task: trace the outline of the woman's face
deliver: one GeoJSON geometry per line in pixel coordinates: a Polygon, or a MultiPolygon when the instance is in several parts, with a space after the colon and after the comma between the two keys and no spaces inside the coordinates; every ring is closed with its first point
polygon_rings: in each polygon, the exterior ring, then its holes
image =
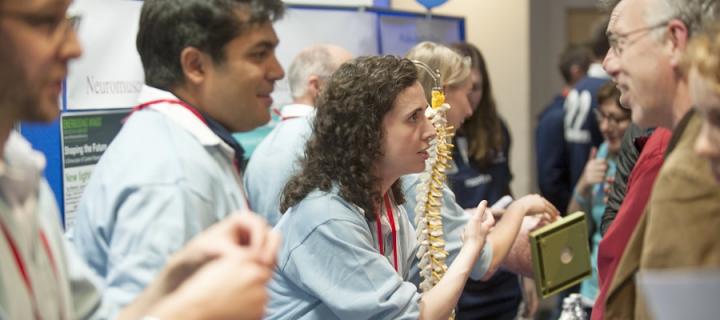
{"type": "Polygon", "coordinates": [[[483,96],[483,82],[484,80],[479,70],[474,67],[471,72],[472,86],[471,91],[468,96],[473,113],[475,112],[483,96]]]}
{"type": "Polygon", "coordinates": [[[472,115],[473,111],[469,96],[472,91],[473,85],[472,78],[470,75],[466,80],[456,85],[445,87],[446,102],[452,107],[447,112],[447,116],[448,124],[452,125],[457,130],[464,121],[472,115]]]}
{"type": "Polygon", "coordinates": [[[608,151],[611,153],[615,153],[619,152],[621,145],[623,136],[631,121],[629,115],[619,107],[615,99],[608,99],[603,104],[599,105],[596,111],[596,117],[602,134],[605,140],[608,144],[608,151]]]}
{"type": "Polygon", "coordinates": [[[428,157],[427,150],[430,146],[429,142],[435,135],[435,130],[430,121],[425,117],[424,113],[427,106],[423,88],[417,81],[414,85],[405,89],[396,97],[392,108],[384,117],[382,121],[382,128],[385,132],[381,148],[383,154],[378,167],[381,179],[396,179],[403,175],[420,172],[425,169],[425,161],[428,157]]]}
{"type": "Polygon", "coordinates": [[[694,105],[699,112],[703,119],[702,127],[695,144],[695,152],[702,157],[709,159],[712,170],[716,180],[720,183],[720,94],[712,87],[710,82],[699,75],[696,70],[691,70],[689,77],[690,94],[694,105]]]}

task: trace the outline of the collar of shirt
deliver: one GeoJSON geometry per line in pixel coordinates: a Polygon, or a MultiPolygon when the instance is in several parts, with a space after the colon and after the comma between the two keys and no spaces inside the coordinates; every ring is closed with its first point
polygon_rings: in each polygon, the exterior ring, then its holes
{"type": "MultiPolygon", "coordinates": [[[[187,131],[197,139],[202,145],[209,146],[217,146],[225,153],[233,159],[235,155],[235,150],[225,142],[207,125],[199,118],[188,109],[175,105],[170,105],[167,103],[158,103],[158,104],[147,107],[164,115],[187,131]]],[[[144,85],[138,99],[139,103],[162,99],[181,100],[170,92],[145,85],[144,85]]]]}
{"type": "Polygon", "coordinates": [[[594,63],[592,64],[591,64],[587,72],[587,75],[594,78],[609,78],[608,74],[604,69],[601,63],[594,63]]]}
{"type": "Polygon", "coordinates": [[[291,104],[282,108],[281,113],[281,119],[287,119],[301,117],[306,117],[312,113],[314,109],[313,107],[308,105],[302,104],[291,104]]]}
{"type": "Polygon", "coordinates": [[[40,153],[32,149],[30,143],[22,137],[18,132],[12,131],[5,146],[4,154],[4,158],[0,159],[0,192],[6,201],[11,199],[23,202],[38,189],[46,163],[45,157],[40,153]]]}
{"type": "Polygon", "coordinates": [[[244,152],[245,152],[243,148],[237,140],[233,137],[231,132],[224,127],[224,126],[214,119],[210,117],[206,114],[201,112],[201,114],[207,123],[207,125],[219,138],[233,149],[236,162],[236,164],[241,171],[243,171],[245,166],[244,152]]]}

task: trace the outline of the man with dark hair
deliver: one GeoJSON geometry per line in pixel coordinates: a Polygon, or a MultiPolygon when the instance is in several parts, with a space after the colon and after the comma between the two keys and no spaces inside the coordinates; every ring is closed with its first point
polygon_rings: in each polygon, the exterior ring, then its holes
{"type": "Polygon", "coordinates": [[[586,76],[588,70],[593,62],[593,54],[587,46],[581,45],[571,45],[562,52],[558,66],[558,69],[563,78],[565,85],[563,91],[567,90],[568,91],[579,81],[586,76]]]}
{"type": "Polygon", "coordinates": [[[564,135],[564,108],[565,98],[577,82],[585,76],[592,60],[592,55],[589,49],[583,46],[573,46],[567,48],[560,57],[559,69],[565,83],[560,94],[556,95],[552,102],[540,114],[536,131],[536,156],[539,188],[542,195],[548,199],[554,206],[564,212],[569,202],[572,191],[572,185],[566,145],[564,135]]]}
{"type": "Polygon", "coordinates": [[[95,169],[79,205],[75,228],[68,233],[80,253],[103,279],[107,288],[102,300],[119,309],[142,291],[169,256],[195,235],[235,210],[249,210],[242,186],[242,167],[243,151],[230,132],[249,131],[269,121],[270,96],[275,82],[283,77],[284,73],[275,56],[278,39],[271,24],[283,14],[283,6],[280,0],[146,0],[142,8],[136,45],[145,69],[146,85],[140,93],[139,103],[105,153],[95,169]]]}
{"type": "MultiPolygon", "coordinates": [[[[0,71],[0,197],[0,319],[108,319],[117,307],[100,298],[103,285],[63,237],[59,221],[59,212],[52,192],[42,175],[46,159],[12,128],[18,121],[47,122],[56,119],[59,112],[58,101],[62,80],[67,76],[67,62],[80,56],[81,50],[74,28],[78,19],[65,16],[70,0],[0,0],[0,71]]],[[[279,239],[259,218],[248,215],[233,215],[202,233],[171,257],[142,294],[120,313],[119,319],[159,318],[166,319],[199,319],[258,318],[262,316],[266,299],[265,284],[269,279],[274,265],[279,239]]]]}

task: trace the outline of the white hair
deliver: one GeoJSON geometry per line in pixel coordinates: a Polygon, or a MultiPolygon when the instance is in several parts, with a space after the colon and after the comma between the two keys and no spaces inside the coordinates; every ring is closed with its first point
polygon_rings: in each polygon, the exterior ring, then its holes
{"type": "Polygon", "coordinates": [[[690,38],[700,33],[709,23],[720,20],[720,1],[716,0],[651,0],[653,5],[649,5],[646,18],[649,25],[657,24],[672,19],[679,19],[685,24],[688,29],[690,38]]]}
{"type": "Polygon", "coordinates": [[[326,79],[339,67],[332,55],[329,46],[325,45],[317,45],[302,51],[294,58],[288,70],[288,79],[291,92],[293,98],[299,98],[306,94],[307,87],[307,81],[309,77],[314,75],[322,79],[326,79]]]}

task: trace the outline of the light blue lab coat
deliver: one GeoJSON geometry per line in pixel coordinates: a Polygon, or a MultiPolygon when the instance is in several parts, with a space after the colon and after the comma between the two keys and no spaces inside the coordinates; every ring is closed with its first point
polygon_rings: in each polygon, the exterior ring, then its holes
{"type": "MultiPolygon", "coordinates": [[[[114,307],[113,316],[133,300],[152,280],[171,254],[180,249],[197,234],[234,211],[245,208],[246,202],[241,186],[241,179],[233,164],[233,151],[198,118],[185,108],[174,104],[161,103],[132,114],[104,154],[94,170],[78,208],[75,226],[68,234],[78,251],[104,280],[106,287],[102,302],[114,307]]],[[[140,102],[161,99],[178,99],[170,93],[146,86],[140,96],[140,102]]]]}

